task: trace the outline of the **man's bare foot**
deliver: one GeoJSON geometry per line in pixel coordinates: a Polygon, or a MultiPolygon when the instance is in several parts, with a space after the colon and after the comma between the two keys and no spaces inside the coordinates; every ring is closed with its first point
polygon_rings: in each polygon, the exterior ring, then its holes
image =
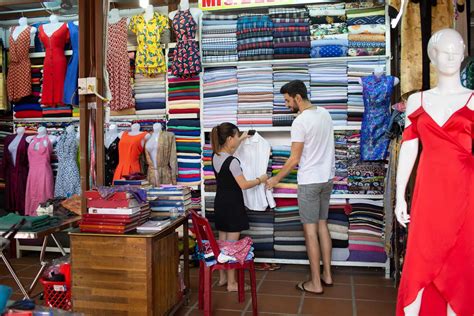
{"type": "Polygon", "coordinates": [[[333,284],[333,280],[331,275],[330,274],[326,275],[324,272],[321,276],[321,281],[324,286],[332,286],[333,284]]]}
{"type": "MultiPolygon", "coordinates": [[[[230,292],[237,292],[238,290],[238,283],[234,283],[236,284],[228,284],[227,287],[227,291],[230,292]]],[[[246,284],[245,285],[245,291],[249,291],[251,289],[250,285],[246,284]]]]}
{"type": "Polygon", "coordinates": [[[227,280],[219,280],[218,285],[220,287],[227,285],[227,280]]]}
{"type": "Polygon", "coordinates": [[[300,289],[306,292],[312,293],[315,294],[321,294],[325,291],[324,290],[322,286],[321,283],[317,284],[313,284],[313,282],[312,281],[308,281],[306,282],[302,282],[299,284],[298,285],[300,289]]]}

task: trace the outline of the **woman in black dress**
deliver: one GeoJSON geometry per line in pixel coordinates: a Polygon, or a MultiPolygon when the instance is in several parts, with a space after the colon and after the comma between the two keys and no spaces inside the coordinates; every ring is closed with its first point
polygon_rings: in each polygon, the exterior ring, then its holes
{"type": "MultiPolygon", "coordinates": [[[[245,208],[242,190],[251,188],[265,182],[268,178],[266,173],[255,179],[248,180],[244,177],[239,160],[232,156],[242,141],[249,136],[245,132],[241,136],[238,127],[233,124],[226,122],[214,127],[211,132],[211,141],[213,152],[212,163],[216,179],[217,185],[214,208],[215,210],[215,222],[216,228],[219,232],[219,240],[238,240],[240,236],[240,232],[249,228],[249,223],[247,214],[245,208]]],[[[225,272],[221,270],[219,285],[223,286],[227,284],[227,291],[237,291],[237,284],[235,271],[228,271],[226,276],[225,272]]]]}

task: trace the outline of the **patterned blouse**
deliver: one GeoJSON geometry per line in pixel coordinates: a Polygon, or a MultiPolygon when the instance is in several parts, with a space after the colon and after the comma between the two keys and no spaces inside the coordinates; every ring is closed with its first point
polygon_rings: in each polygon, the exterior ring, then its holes
{"type": "Polygon", "coordinates": [[[137,15],[132,17],[129,27],[131,31],[137,35],[138,46],[136,60],[136,73],[147,75],[153,75],[166,72],[166,62],[160,44],[160,38],[163,31],[169,27],[168,17],[164,15],[155,12],[152,20],[146,21],[143,15],[137,15]]]}

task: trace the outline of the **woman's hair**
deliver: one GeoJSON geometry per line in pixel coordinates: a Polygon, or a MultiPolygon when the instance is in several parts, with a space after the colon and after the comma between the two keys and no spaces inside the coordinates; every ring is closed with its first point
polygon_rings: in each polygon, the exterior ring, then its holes
{"type": "Polygon", "coordinates": [[[234,137],[236,133],[239,133],[239,130],[237,126],[233,124],[228,122],[224,122],[212,128],[211,135],[210,134],[212,149],[215,154],[218,154],[221,150],[225,143],[228,137],[234,137]]]}

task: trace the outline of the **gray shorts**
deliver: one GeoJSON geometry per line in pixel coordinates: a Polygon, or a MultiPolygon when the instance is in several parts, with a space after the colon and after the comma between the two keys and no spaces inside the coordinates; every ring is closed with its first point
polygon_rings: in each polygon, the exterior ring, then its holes
{"type": "Polygon", "coordinates": [[[327,220],[328,216],[330,199],[333,186],[333,181],[328,181],[330,182],[302,185],[298,185],[298,195],[297,195],[300,217],[302,224],[316,223],[320,220],[327,220]]]}

